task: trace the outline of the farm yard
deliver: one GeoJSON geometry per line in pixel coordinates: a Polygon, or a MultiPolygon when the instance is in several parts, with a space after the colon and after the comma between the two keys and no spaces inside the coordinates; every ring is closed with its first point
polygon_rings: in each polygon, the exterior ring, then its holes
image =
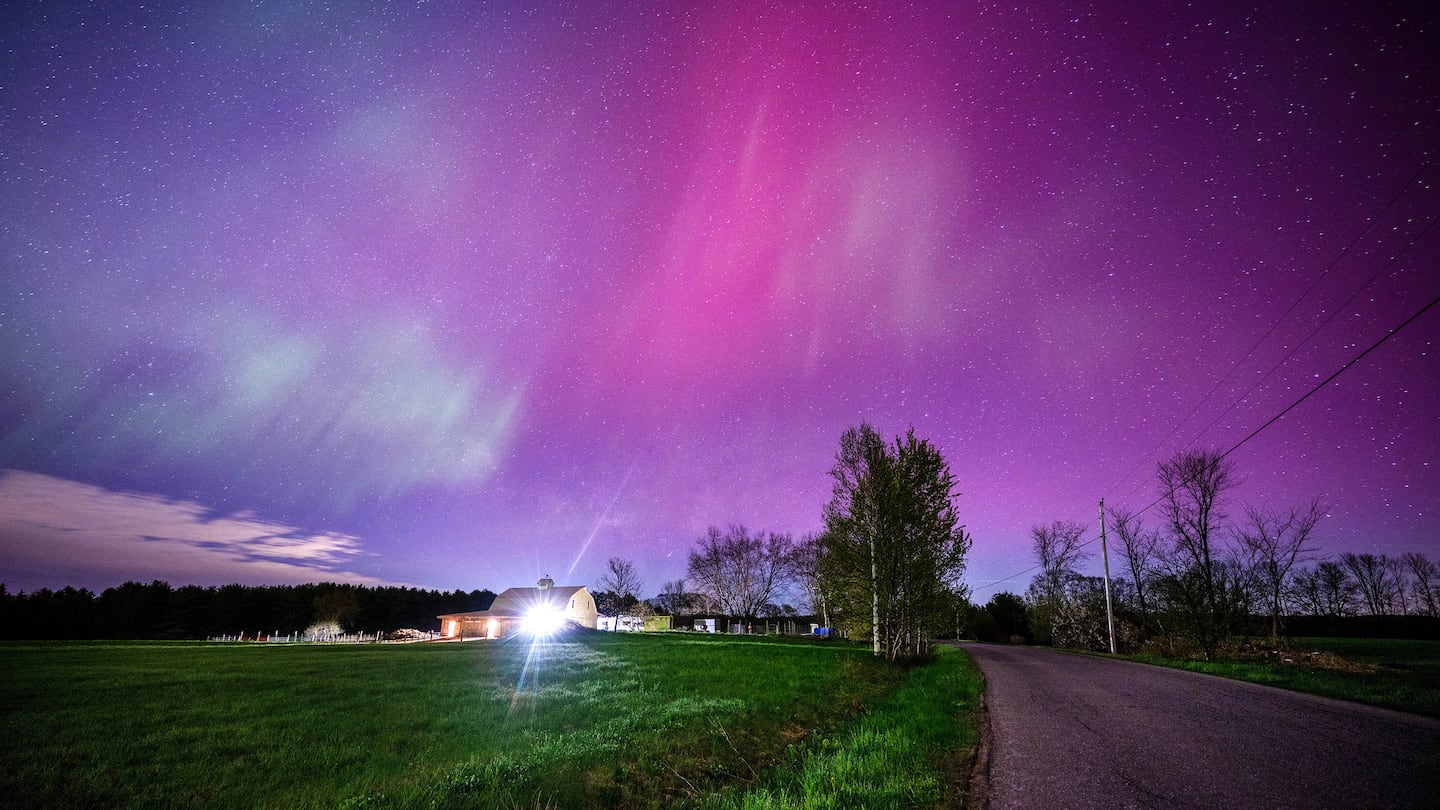
{"type": "Polygon", "coordinates": [[[0,794],[17,806],[358,807],[457,806],[651,807],[931,806],[957,802],[964,759],[973,745],[980,679],[966,656],[950,648],[919,668],[887,663],[848,643],[675,634],[582,634],[563,641],[348,646],[222,645],[199,643],[11,643],[0,648],[0,794]]]}

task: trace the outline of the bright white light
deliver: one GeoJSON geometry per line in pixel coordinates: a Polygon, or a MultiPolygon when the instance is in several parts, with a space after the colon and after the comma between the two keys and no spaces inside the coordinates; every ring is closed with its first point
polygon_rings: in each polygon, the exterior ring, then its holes
{"type": "Polygon", "coordinates": [[[566,622],[565,611],[555,607],[542,605],[533,607],[529,610],[522,623],[522,630],[534,636],[546,636],[554,634],[561,630],[566,622]]]}

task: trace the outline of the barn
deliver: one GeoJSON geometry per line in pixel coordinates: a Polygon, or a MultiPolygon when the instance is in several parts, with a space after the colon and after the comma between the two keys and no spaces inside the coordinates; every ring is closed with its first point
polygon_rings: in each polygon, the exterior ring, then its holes
{"type": "Polygon", "coordinates": [[[555,586],[552,579],[546,577],[539,580],[536,587],[509,588],[499,595],[487,610],[439,615],[442,636],[451,639],[496,639],[523,633],[550,634],[571,625],[594,630],[597,625],[597,612],[594,599],[585,586],[555,586]]]}

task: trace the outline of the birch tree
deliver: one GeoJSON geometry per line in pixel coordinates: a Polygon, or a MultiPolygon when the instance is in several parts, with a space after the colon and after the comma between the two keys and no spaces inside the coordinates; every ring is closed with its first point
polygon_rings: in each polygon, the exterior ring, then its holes
{"type": "Polygon", "coordinates": [[[932,444],[915,436],[912,430],[889,446],[867,423],[845,431],[831,474],[833,481],[832,498],[823,511],[826,525],[819,569],[833,589],[834,603],[851,621],[868,614],[868,629],[874,654],[894,660],[903,653],[925,654],[932,634],[948,626],[952,594],[958,587],[971,539],[960,524],[954,505],[955,483],[947,464],[932,444]]]}

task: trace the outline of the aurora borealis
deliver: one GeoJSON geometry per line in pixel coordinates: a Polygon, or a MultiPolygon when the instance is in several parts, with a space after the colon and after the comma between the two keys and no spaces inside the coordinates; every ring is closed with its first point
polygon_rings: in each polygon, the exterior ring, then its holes
{"type": "MultiPolygon", "coordinates": [[[[1440,294],[1440,168],[1440,26],[1418,3],[1274,4],[640,3],[7,3],[0,22],[0,579],[12,590],[156,579],[203,584],[340,580],[499,590],[543,575],[591,585],[610,555],[633,558],[651,590],[683,574],[685,553],[709,524],[801,533],[817,530],[840,433],[865,419],[890,436],[912,426],[943,451],[960,484],[959,511],[975,539],[967,579],[982,600],[1029,563],[1029,526],[1058,519],[1095,523],[1096,501],[1142,506],[1154,496],[1154,461],[1185,445],[1228,448],[1440,294]]],[[[1432,310],[1232,456],[1246,481],[1236,503],[1328,503],[1317,537],[1325,551],[1434,552],[1440,547],[1440,310],[1432,310]]]]}

